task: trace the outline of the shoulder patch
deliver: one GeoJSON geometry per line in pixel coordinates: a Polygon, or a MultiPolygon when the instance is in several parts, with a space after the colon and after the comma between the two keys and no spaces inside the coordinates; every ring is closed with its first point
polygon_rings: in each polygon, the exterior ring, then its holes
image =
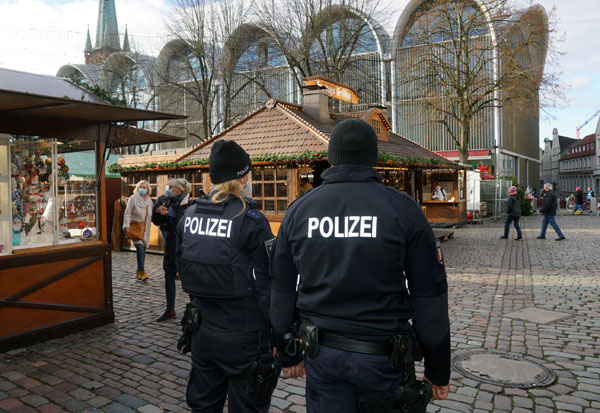
{"type": "Polygon", "coordinates": [[[253,219],[257,221],[260,221],[264,216],[258,209],[254,208],[248,208],[246,212],[246,216],[248,216],[253,219]]]}

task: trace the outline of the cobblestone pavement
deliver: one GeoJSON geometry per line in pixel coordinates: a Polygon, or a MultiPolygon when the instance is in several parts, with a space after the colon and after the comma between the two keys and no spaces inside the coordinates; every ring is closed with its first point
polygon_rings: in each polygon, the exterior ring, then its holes
{"type": "MultiPolygon", "coordinates": [[[[549,412],[553,411],[600,412],[600,273],[597,247],[600,243],[600,217],[564,216],[556,219],[568,240],[555,243],[553,230],[549,227],[548,240],[536,240],[541,222],[540,216],[523,218],[524,242],[513,241],[514,229],[509,240],[498,240],[503,223],[493,222],[456,229],[455,238],[442,244],[448,272],[453,355],[474,349],[495,349],[540,360],[558,376],[550,386],[526,390],[486,384],[453,372],[448,400],[432,403],[428,411],[478,411],[549,412]],[[568,313],[567,317],[545,325],[506,317],[509,312],[533,306],[537,308],[568,313]]],[[[0,412],[135,412],[188,411],[184,399],[190,357],[178,354],[173,348],[180,329],[175,319],[159,324],[153,320],[163,312],[164,292],[160,255],[147,255],[150,279],[147,285],[136,281],[133,273],[135,258],[133,253],[124,252],[113,255],[114,294],[116,323],[82,333],[0,355],[0,412]]],[[[281,378],[273,396],[271,411],[305,412],[305,381],[281,378]]],[[[182,312],[184,294],[178,289],[178,316],[182,312]]]]}

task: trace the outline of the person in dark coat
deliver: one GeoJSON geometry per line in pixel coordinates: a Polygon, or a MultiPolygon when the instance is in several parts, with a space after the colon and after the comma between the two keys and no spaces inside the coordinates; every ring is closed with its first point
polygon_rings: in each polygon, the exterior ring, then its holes
{"type": "Polygon", "coordinates": [[[270,277],[268,251],[274,240],[269,223],[254,201],[244,196],[252,163],[249,156],[235,141],[219,140],[212,145],[209,161],[212,189],[208,196],[196,201],[195,207],[187,209],[177,228],[177,246],[180,259],[180,277],[184,291],[190,295],[192,306],[199,311],[199,324],[191,339],[192,362],[186,395],[187,402],[193,412],[221,413],[227,397],[229,412],[255,412],[266,413],[280,373],[281,367],[273,357],[269,316],[270,277]]]}
{"type": "Polygon", "coordinates": [[[511,186],[508,191],[507,208],[507,217],[504,229],[504,235],[499,238],[507,240],[511,222],[514,222],[514,226],[517,232],[517,238],[514,240],[522,240],[522,233],[519,224],[519,220],[521,216],[520,199],[519,195],[517,194],[517,190],[516,186],[511,186]]]}
{"type": "Polygon", "coordinates": [[[165,241],[165,249],[163,263],[165,278],[166,308],[165,312],[156,321],[160,322],[176,316],[174,308],[175,304],[176,289],[175,280],[179,270],[178,258],[176,254],[176,230],[178,222],[183,215],[187,207],[193,203],[190,199],[190,195],[191,186],[188,181],[182,178],[169,179],[164,195],[159,196],[152,210],[152,223],[160,228],[162,234],[165,241]]]}
{"type": "Polygon", "coordinates": [[[544,215],[542,226],[540,234],[536,239],[547,239],[545,237],[548,224],[550,224],[554,229],[558,236],[557,241],[561,241],[566,239],[564,235],[558,226],[555,220],[555,216],[557,212],[557,199],[556,195],[552,192],[552,184],[547,183],[543,185],[546,193],[543,199],[543,203],[539,213],[544,215]]]}
{"type": "Polygon", "coordinates": [[[585,207],[584,206],[584,198],[583,193],[580,186],[576,187],[575,200],[576,206],[575,204],[574,214],[581,214],[581,212],[585,212],[584,211],[585,207]],[[577,213],[579,208],[582,211],[578,213],[577,213]]]}
{"type": "MultiPolygon", "coordinates": [[[[448,396],[450,372],[450,338],[447,279],[441,247],[418,203],[407,194],[382,184],[382,177],[372,166],[378,162],[378,138],[372,127],[361,119],[347,119],[333,129],[329,143],[328,158],[333,166],[322,173],[323,183],[291,203],[279,230],[272,258],[271,322],[279,335],[286,335],[301,318],[300,333],[306,350],[303,363],[292,375],[305,373],[307,378],[306,405],[308,413],[386,411],[379,406],[399,394],[416,393],[415,386],[419,386],[414,374],[414,361],[424,358],[424,380],[430,381],[430,396],[441,401],[448,396]]],[[[429,399],[421,400],[423,412],[429,399]]]]}

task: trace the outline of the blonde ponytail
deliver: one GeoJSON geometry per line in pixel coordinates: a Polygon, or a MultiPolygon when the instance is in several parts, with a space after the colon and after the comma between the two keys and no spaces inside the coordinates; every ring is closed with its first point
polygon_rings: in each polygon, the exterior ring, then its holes
{"type": "Polygon", "coordinates": [[[242,210],[234,217],[240,216],[245,210],[245,201],[243,195],[245,188],[244,184],[241,183],[239,179],[234,179],[232,180],[226,181],[218,184],[214,184],[213,193],[210,198],[211,202],[215,203],[219,203],[224,202],[231,196],[238,198],[242,204],[242,210]]]}

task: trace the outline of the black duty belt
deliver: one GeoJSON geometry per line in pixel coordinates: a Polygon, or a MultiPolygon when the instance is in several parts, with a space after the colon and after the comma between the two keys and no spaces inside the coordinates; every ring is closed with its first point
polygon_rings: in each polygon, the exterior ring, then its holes
{"type": "Polygon", "coordinates": [[[327,332],[323,332],[319,339],[319,345],[352,352],[375,355],[384,355],[389,356],[392,352],[392,342],[371,342],[353,339],[340,335],[327,332]]]}

